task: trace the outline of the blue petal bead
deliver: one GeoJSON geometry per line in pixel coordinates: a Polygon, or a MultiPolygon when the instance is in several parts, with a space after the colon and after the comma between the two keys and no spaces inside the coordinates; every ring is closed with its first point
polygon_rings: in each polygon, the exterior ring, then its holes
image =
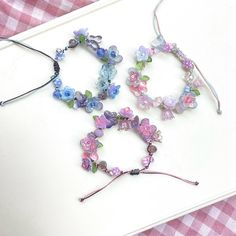
{"type": "Polygon", "coordinates": [[[74,99],[75,94],[75,90],[67,86],[62,90],[61,91],[61,99],[64,101],[68,101],[74,99]]]}
{"type": "Polygon", "coordinates": [[[108,80],[112,80],[115,76],[117,73],[117,71],[114,65],[107,63],[109,64],[104,64],[101,69],[99,75],[100,73],[100,77],[103,79],[108,80]]]}
{"type": "Polygon", "coordinates": [[[108,87],[108,91],[106,92],[108,92],[108,96],[112,98],[113,100],[119,93],[120,85],[115,86],[117,85],[114,84],[112,84],[108,87]]]}
{"type": "Polygon", "coordinates": [[[60,90],[55,90],[53,94],[53,97],[57,99],[61,99],[62,96],[60,90]]]}
{"type": "Polygon", "coordinates": [[[62,80],[58,77],[57,76],[53,82],[55,87],[56,88],[60,88],[62,85],[62,80]]]}
{"type": "Polygon", "coordinates": [[[56,52],[55,60],[60,61],[62,61],[65,57],[65,55],[64,50],[61,49],[57,49],[56,52]]]}

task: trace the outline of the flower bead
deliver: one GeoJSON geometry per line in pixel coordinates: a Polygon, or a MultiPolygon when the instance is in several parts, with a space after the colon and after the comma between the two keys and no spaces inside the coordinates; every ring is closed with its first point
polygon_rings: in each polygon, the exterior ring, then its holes
{"type": "Polygon", "coordinates": [[[140,79],[141,75],[139,71],[135,68],[130,68],[128,72],[129,73],[129,77],[128,77],[126,82],[128,86],[130,86],[137,87],[140,83],[140,79]]]}
{"type": "Polygon", "coordinates": [[[114,65],[110,64],[104,64],[101,69],[100,72],[100,77],[105,80],[109,81],[110,79],[110,81],[114,78],[117,73],[117,71],[114,65]]]}
{"type": "Polygon", "coordinates": [[[138,132],[145,142],[151,142],[153,141],[156,134],[157,129],[155,125],[150,125],[149,121],[150,120],[145,118],[145,119],[142,120],[138,128],[137,129],[138,132]]]}
{"type": "Polygon", "coordinates": [[[60,99],[64,101],[68,101],[73,100],[75,95],[75,91],[74,89],[67,86],[65,87],[63,87],[65,88],[61,90],[61,97],[60,99]]]}
{"type": "Polygon", "coordinates": [[[85,107],[86,105],[87,97],[80,92],[76,92],[75,96],[76,102],[78,108],[81,107],[85,107]]]}
{"type": "Polygon", "coordinates": [[[148,60],[149,56],[149,49],[144,47],[145,46],[140,46],[138,50],[136,52],[136,60],[139,62],[143,61],[146,62],[148,60]]]}
{"type": "Polygon", "coordinates": [[[113,100],[119,93],[120,85],[110,84],[107,90],[108,96],[112,98],[113,100]]]}
{"type": "Polygon", "coordinates": [[[175,107],[178,101],[174,98],[172,97],[164,97],[162,103],[164,108],[167,109],[173,110],[175,107]]]}
{"type": "Polygon", "coordinates": [[[60,90],[59,91],[58,89],[53,92],[53,97],[57,99],[61,99],[61,95],[62,97],[60,90]]]}
{"type": "Polygon", "coordinates": [[[87,37],[89,33],[88,32],[88,28],[82,28],[77,31],[75,31],[73,32],[76,37],[78,37],[82,35],[87,37]]]}
{"type": "Polygon", "coordinates": [[[85,153],[90,153],[88,154],[94,153],[97,149],[98,143],[96,139],[92,137],[86,137],[80,141],[80,144],[82,148],[85,153]]]}
{"type": "Polygon", "coordinates": [[[135,116],[131,122],[131,127],[135,129],[137,129],[137,128],[139,125],[139,117],[137,116],[135,116]]]}
{"type": "Polygon", "coordinates": [[[153,107],[159,107],[162,103],[163,100],[162,97],[156,97],[153,101],[153,107]]]}
{"type": "Polygon", "coordinates": [[[103,129],[105,129],[110,122],[104,115],[102,115],[95,118],[95,124],[96,128],[103,129]]]}
{"type": "Polygon", "coordinates": [[[106,92],[110,84],[109,84],[108,80],[101,78],[100,77],[97,83],[97,89],[98,89],[100,93],[105,92],[106,92]]]}
{"type": "Polygon", "coordinates": [[[194,94],[191,92],[187,93],[183,93],[183,94],[180,98],[179,102],[182,106],[184,109],[191,108],[192,108],[192,109],[197,107],[196,97],[195,94],[194,94]]]}
{"type": "Polygon", "coordinates": [[[82,166],[85,170],[90,171],[92,167],[92,162],[90,158],[83,158],[82,161],[82,166]]]}
{"type": "Polygon", "coordinates": [[[120,63],[123,59],[124,58],[120,55],[118,50],[116,46],[110,46],[108,50],[108,53],[109,63],[114,64],[120,63]]]}
{"type": "Polygon", "coordinates": [[[104,113],[104,117],[105,116],[107,120],[109,120],[110,123],[107,125],[107,128],[110,128],[118,123],[117,118],[117,113],[108,111],[105,111],[104,113]]]}
{"type": "Polygon", "coordinates": [[[62,61],[65,57],[65,55],[64,50],[61,49],[57,49],[56,52],[55,60],[60,61],[62,61]]]}
{"type": "Polygon", "coordinates": [[[62,80],[58,77],[56,77],[53,81],[53,83],[55,87],[56,88],[60,88],[62,85],[62,80]]]}
{"type": "Polygon", "coordinates": [[[125,130],[126,131],[130,129],[131,127],[131,122],[128,120],[121,120],[123,121],[119,121],[118,126],[118,130],[125,130]]]}
{"type": "Polygon", "coordinates": [[[102,110],[103,106],[103,105],[97,97],[91,97],[93,98],[89,98],[86,102],[86,104],[85,108],[86,112],[91,113],[94,109],[97,110],[102,110]]]}
{"type": "Polygon", "coordinates": [[[173,114],[172,110],[168,109],[163,109],[161,115],[161,119],[164,120],[170,120],[174,118],[174,114],[173,114]]]}
{"type": "Polygon", "coordinates": [[[140,97],[139,95],[137,102],[138,100],[138,104],[137,104],[140,109],[146,110],[150,109],[153,105],[153,101],[149,96],[145,95],[141,95],[140,97]]]}
{"type": "Polygon", "coordinates": [[[121,116],[128,118],[132,118],[134,115],[133,116],[133,111],[128,107],[124,108],[122,108],[119,113],[121,116]]]}
{"type": "Polygon", "coordinates": [[[145,81],[141,81],[138,86],[131,86],[129,87],[131,92],[136,96],[138,97],[139,96],[147,92],[147,88],[146,83],[145,81]]]}

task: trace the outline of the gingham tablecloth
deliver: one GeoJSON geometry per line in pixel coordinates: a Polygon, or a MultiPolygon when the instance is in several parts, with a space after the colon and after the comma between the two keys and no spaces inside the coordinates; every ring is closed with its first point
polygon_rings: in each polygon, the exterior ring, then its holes
{"type": "MultiPolygon", "coordinates": [[[[153,228],[139,234],[139,236],[201,236],[218,236],[216,235],[231,236],[236,235],[236,196],[230,198],[184,216],[153,228]]],[[[9,37],[26,30],[30,28],[48,21],[56,17],[63,15],[93,2],[97,0],[36,0],[0,0],[0,35],[2,36],[9,37]]]]}

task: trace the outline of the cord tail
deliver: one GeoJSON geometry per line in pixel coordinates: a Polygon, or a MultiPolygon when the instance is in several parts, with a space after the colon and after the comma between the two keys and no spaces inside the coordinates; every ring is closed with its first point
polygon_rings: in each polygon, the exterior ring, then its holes
{"type": "Polygon", "coordinates": [[[201,76],[207,86],[216,100],[217,104],[217,114],[221,115],[222,113],[221,107],[221,103],[218,95],[214,87],[213,86],[206,78],[196,63],[194,62],[195,67],[201,76]]]}
{"type": "Polygon", "coordinates": [[[98,193],[107,187],[111,184],[116,180],[122,176],[128,173],[129,172],[122,172],[121,174],[112,179],[112,180],[102,187],[88,194],[81,198],[79,198],[79,201],[82,202],[87,199],[98,193]]]}
{"type": "Polygon", "coordinates": [[[196,181],[191,181],[187,179],[182,178],[178,176],[164,172],[152,171],[142,171],[139,173],[146,174],[152,174],[165,175],[171,177],[172,177],[179,180],[192,185],[196,185],[196,186],[200,183],[196,181]]]}
{"type": "Polygon", "coordinates": [[[175,178],[176,179],[180,180],[188,184],[194,185],[196,186],[200,183],[196,181],[191,181],[180,177],[175,175],[164,172],[152,171],[146,171],[146,168],[144,168],[140,170],[138,169],[131,170],[129,171],[123,172],[119,175],[112,179],[112,180],[102,187],[88,194],[81,198],[79,198],[79,201],[82,202],[96,194],[103,190],[111,184],[116,180],[122,176],[124,176],[126,174],[130,174],[132,176],[142,174],[153,174],[164,175],[175,178]]]}

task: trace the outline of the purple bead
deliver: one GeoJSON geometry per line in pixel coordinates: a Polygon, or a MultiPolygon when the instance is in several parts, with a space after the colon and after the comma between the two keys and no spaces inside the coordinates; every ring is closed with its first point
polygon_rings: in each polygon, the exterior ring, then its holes
{"type": "Polygon", "coordinates": [[[102,129],[96,129],[94,132],[94,134],[98,137],[102,137],[104,133],[102,129]]]}
{"type": "Polygon", "coordinates": [[[109,171],[109,173],[112,177],[113,176],[117,176],[121,174],[121,170],[117,167],[113,168],[109,171]]]}
{"type": "Polygon", "coordinates": [[[141,164],[145,167],[148,167],[150,163],[154,161],[154,160],[152,156],[147,156],[143,158],[141,162],[143,163],[141,164]]]}
{"type": "Polygon", "coordinates": [[[155,145],[150,145],[147,147],[147,151],[151,154],[155,153],[157,150],[157,149],[155,145]]]}
{"type": "Polygon", "coordinates": [[[107,170],[107,163],[105,161],[101,161],[100,163],[99,161],[98,167],[100,170],[105,171],[107,170]]]}
{"type": "Polygon", "coordinates": [[[189,59],[185,58],[187,59],[184,59],[184,61],[182,63],[184,69],[189,70],[193,69],[194,67],[194,66],[193,62],[189,59]]]}

